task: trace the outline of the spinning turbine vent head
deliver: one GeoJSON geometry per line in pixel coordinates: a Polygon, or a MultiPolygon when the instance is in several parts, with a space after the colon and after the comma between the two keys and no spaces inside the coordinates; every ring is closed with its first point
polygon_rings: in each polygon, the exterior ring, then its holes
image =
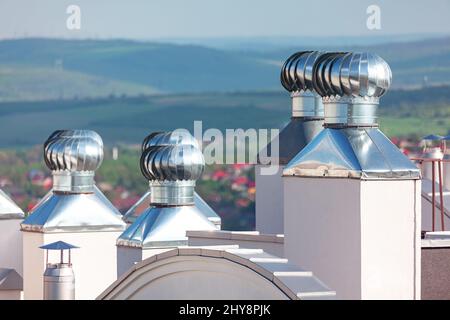
{"type": "Polygon", "coordinates": [[[57,130],[51,134],[44,144],[44,159],[48,168],[53,171],[53,190],[57,191],[75,193],[94,192],[94,173],[100,166],[103,160],[103,142],[100,136],[96,132],[89,130],[57,130]]]}
{"type": "Polygon", "coordinates": [[[103,158],[103,143],[101,138],[96,132],[89,130],[58,130],[51,134],[44,144],[44,156],[45,162],[48,168],[53,171],[68,171],[72,172],[89,171],[94,171],[98,169],[102,162],[103,158]]]}
{"type": "Polygon", "coordinates": [[[292,55],[286,60],[281,69],[280,78],[281,83],[284,88],[291,93],[292,101],[292,113],[293,117],[319,118],[323,118],[323,105],[313,86],[313,69],[317,59],[323,55],[323,53],[316,51],[300,51],[292,55]]]}
{"type": "Polygon", "coordinates": [[[197,148],[191,145],[170,145],[168,146],[155,146],[147,148],[143,153],[141,157],[141,167],[143,175],[149,180],[153,181],[157,180],[162,181],[168,181],[195,180],[199,179],[203,171],[205,163],[201,151],[197,148]]]}

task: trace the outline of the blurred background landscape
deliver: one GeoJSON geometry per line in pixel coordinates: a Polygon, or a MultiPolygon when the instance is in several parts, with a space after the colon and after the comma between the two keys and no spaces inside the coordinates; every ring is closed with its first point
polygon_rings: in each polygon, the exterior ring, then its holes
{"type": "MultiPolygon", "coordinates": [[[[75,37],[65,29],[65,5],[47,1],[48,8],[62,7],[62,26],[46,25],[39,28],[24,20],[13,21],[11,15],[20,8],[14,2],[5,0],[0,6],[0,68],[0,187],[7,191],[23,209],[28,210],[51,188],[51,173],[45,167],[42,157],[42,144],[51,132],[57,129],[86,128],[97,131],[106,143],[105,160],[96,177],[100,188],[123,213],[140,198],[148,187],[139,170],[140,143],[149,132],[182,128],[192,129],[194,120],[203,120],[203,130],[210,128],[280,128],[289,121],[291,106],[289,95],[279,84],[279,71],[284,60],[295,51],[308,49],[370,51],[379,54],[390,64],[393,74],[393,87],[381,100],[379,122],[382,130],[404,151],[420,147],[421,137],[431,133],[444,135],[450,133],[450,31],[449,22],[438,21],[437,14],[448,13],[448,3],[439,1],[431,13],[424,8],[422,21],[428,22],[427,26],[414,25],[407,28],[399,24],[401,12],[395,6],[384,10],[387,28],[369,34],[365,27],[367,1],[357,2],[362,16],[352,22],[361,24],[356,32],[345,32],[355,27],[344,23],[336,25],[336,30],[321,28],[314,34],[310,29],[271,33],[264,29],[251,33],[252,19],[248,19],[245,32],[239,34],[239,16],[235,26],[215,15],[222,29],[214,31],[217,25],[210,24],[213,35],[193,31],[185,34],[168,31],[191,24],[199,14],[181,21],[157,20],[165,26],[158,30],[136,24],[136,29],[122,31],[102,32],[90,19],[75,37]],[[152,33],[149,39],[133,34],[134,30],[152,33]]],[[[254,186],[253,166],[246,164],[208,166],[197,190],[222,217],[224,229],[245,230],[254,227],[254,186]]],[[[24,16],[44,15],[43,9],[26,8],[24,16]]],[[[238,4],[231,0],[230,5],[219,10],[224,16],[238,4]]],[[[134,20],[130,14],[123,19],[128,28],[134,20]]],[[[112,16],[117,18],[117,9],[111,9],[112,16]]],[[[260,17],[255,17],[256,25],[262,22],[260,17]]],[[[408,8],[417,14],[418,8],[408,8]]],[[[276,28],[269,22],[267,28],[276,28]]]]}

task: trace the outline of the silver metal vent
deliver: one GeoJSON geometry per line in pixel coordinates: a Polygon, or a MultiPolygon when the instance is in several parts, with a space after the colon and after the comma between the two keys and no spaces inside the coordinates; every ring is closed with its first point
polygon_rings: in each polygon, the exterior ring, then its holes
{"type": "Polygon", "coordinates": [[[302,51],[293,54],[286,60],[281,70],[280,78],[282,86],[291,93],[292,103],[292,116],[294,117],[323,118],[324,112],[320,96],[314,91],[312,79],[314,62],[323,54],[317,51],[302,51]]]}
{"type": "Polygon", "coordinates": [[[22,230],[44,232],[84,231],[93,230],[106,230],[117,231],[124,230],[125,224],[122,220],[119,212],[95,186],[94,177],[95,170],[100,166],[103,158],[103,143],[101,137],[93,131],[85,130],[59,130],[50,135],[44,145],[44,157],[46,164],[53,173],[53,189],[31,210],[29,215],[21,225],[22,230]]]}
{"type": "Polygon", "coordinates": [[[194,200],[194,192],[195,182],[202,174],[204,167],[204,159],[200,150],[190,145],[174,145],[170,146],[155,146],[147,148],[143,153],[140,161],[142,173],[149,181],[151,192],[151,204],[156,205],[174,205],[193,204],[194,200]]]}
{"type": "MultiPolygon", "coordinates": [[[[278,138],[278,155],[272,154],[272,141],[268,144],[261,154],[270,155],[272,159],[277,158],[279,164],[285,165],[319,133],[322,129],[324,117],[324,109],[321,97],[316,92],[313,83],[313,68],[316,61],[326,53],[315,51],[301,51],[295,53],[288,58],[281,68],[280,79],[282,86],[290,93],[292,101],[292,116],[290,121],[280,132],[278,138]]],[[[258,156],[258,163],[262,162],[260,156],[258,156]]]]}
{"type": "Polygon", "coordinates": [[[52,171],[53,177],[54,191],[79,193],[77,192],[93,192],[94,180],[94,171],[100,166],[103,159],[103,143],[101,138],[96,132],[88,130],[58,130],[52,133],[44,144],[44,159],[47,166],[52,171]]]}
{"type": "Polygon", "coordinates": [[[43,296],[44,300],[75,300],[75,278],[71,261],[71,249],[77,249],[78,247],[62,241],[58,241],[39,247],[42,249],[46,250],[46,268],[43,276],[44,280],[44,288],[43,296]],[[60,251],[60,263],[49,263],[48,259],[49,257],[48,251],[52,250],[60,251]],[[68,250],[68,261],[64,262],[64,251],[68,250]]]}
{"type": "Polygon", "coordinates": [[[315,62],[313,74],[313,86],[322,97],[325,110],[325,117],[324,130],[289,162],[283,173],[286,176],[345,177],[367,179],[420,179],[420,170],[378,129],[377,116],[377,108],[380,98],[388,89],[391,83],[392,73],[387,63],[377,55],[369,53],[330,53],[320,57],[315,62]]]}
{"type": "MultiPolygon", "coordinates": [[[[180,145],[189,146],[199,149],[199,145],[196,139],[188,132],[184,130],[176,130],[169,132],[156,132],[152,133],[145,138],[142,144],[142,149],[143,153],[150,151],[145,151],[151,147],[180,145]]],[[[160,199],[156,199],[156,194],[152,200],[150,189],[148,192],[141,197],[135,205],[134,205],[125,213],[123,218],[126,223],[133,223],[141,213],[146,210],[151,202],[157,202],[162,200],[160,199]]],[[[221,218],[194,190],[194,204],[199,211],[220,230],[221,225],[221,218]]],[[[152,190],[157,190],[157,184],[152,177],[147,175],[147,170],[142,170],[144,175],[150,181],[149,185],[152,190]]],[[[180,193],[173,193],[175,197],[184,196],[180,193]]],[[[197,170],[197,174],[201,173],[197,170]]],[[[197,179],[201,176],[199,175],[197,179]]]]}
{"type": "Polygon", "coordinates": [[[144,151],[148,148],[152,146],[159,146],[182,145],[190,145],[199,148],[199,145],[196,139],[188,132],[184,130],[175,130],[168,132],[156,132],[152,133],[145,138],[142,144],[142,151],[144,151]]]}
{"type": "Polygon", "coordinates": [[[195,205],[194,189],[196,180],[201,177],[204,167],[204,158],[199,148],[192,143],[188,144],[169,144],[173,141],[191,141],[191,139],[183,140],[163,140],[169,145],[159,145],[153,144],[152,140],[156,135],[145,139],[143,145],[147,147],[143,152],[140,160],[141,170],[144,176],[149,180],[150,192],[150,207],[142,213],[127,229],[119,238],[117,242],[118,245],[143,247],[181,245],[187,244],[186,230],[216,230],[216,228],[195,205]]]}

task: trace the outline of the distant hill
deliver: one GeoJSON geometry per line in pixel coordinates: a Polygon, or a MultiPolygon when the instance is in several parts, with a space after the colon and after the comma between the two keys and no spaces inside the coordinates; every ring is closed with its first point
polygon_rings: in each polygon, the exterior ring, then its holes
{"type": "MultiPolygon", "coordinates": [[[[320,49],[326,51],[368,51],[376,53],[384,58],[389,64],[393,73],[393,87],[400,88],[416,88],[425,85],[437,85],[450,83],[450,37],[428,39],[411,41],[409,42],[402,41],[394,43],[385,43],[369,46],[335,46],[321,47],[320,49]]],[[[262,59],[266,59],[270,61],[277,60],[281,57],[286,58],[295,51],[302,50],[317,50],[317,47],[303,47],[300,42],[298,45],[287,49],[265,52],[261,53],[256,51],[244,53],[252,57],[256,56],[262,59]]]]}
{"type": "MultiPolygon", "coordinates": [[[[197,45],[181,45],[120,40],[67,40],[45,39],[0,40],[0,101],[44,100],[126,95],[131,96],[146,95],[156,93],[183,93],[224,92],[258,90],[276,90],[280,88],[279,79],[279,69],[284,59],[296,50],[308,49],[300,41],[290,49],[241,51],[213,49],[197,45]]],[[[433,85],[450,83],[450,38],[438,38],[408,42],[385,43],[367,47],[344,47],[312,48],[327,50],[368,50],[378,53],[386,59],[392,67],[394,76],[393,87],[402,88],[418,88],[424,84],[433,85]]]]}
{"type": "MultiPolygon", "coordinates": [[[[146,43],[122,40],[110,40],[104,41],[84,40],[25,39],[0,41],[0,68],[41,68],[53,70],[62,70],[113,81],[117,81],[135,91],[140,87],[143,95],[150,90],[169,93],[180,92],[228,91],[237,89],[246,90],[278,88],[278,67],[259,60],[242,55],[198,46],[151,43],[146,43]]],[[[92,97],[97,85],[93,85],[91,90],[79,90],[77,96],[92,97]]],[[[119,87],[110,91],[116,95],[127,94],[135,94],[124,87],[119,87]]],[[[11,74],[10,85],[14,82],[18,88],[23,87],[22,83],[24,79],[11,74]]],[[[50,78],[47,72],[43,72],[40,79],[36,79],[36,86],[41,81],[46,81],[50,78]]],[[[30,87],[22,92],[22,96],[28,91],[34,96],[37,88],[30,87]]],[[[70,87],[70,81],[63,88],[70,87]]],[[[2,95],[0,99],[5,100],[6,96],[2,95]]],[[[60,72],[60,78],[66,76],[60,72]]],[[[22,100],[21,96],[15,100],[22,100]]],[[[13,100],[10,94],[9,100],[13,100]]]]}
{"type": "MultiPolygon", "coordinates": [[[[286,91],[279,91],[161,95],[134,97],[112,97],[106,98],[32,102],[8,102],[0,103],[0,147],[17,147],[41,144],[53,130],[65,128],[89,128],[99,132],[107,145],[122,143],[138,145],[149,132],[182,128],[192,129],[194,120],[203,120],[203,129],[212,128],[226,129],[243,128],[280,128],[289,120],[291,108],[290,98],[286,91]]],[[[420,137],[430,133],[446,134],[450,128],[450,86],[425,88],[418,90],[391,90],[382,99],[380,107],[380,124],[384,132],[389,135],[420,137]]]]}

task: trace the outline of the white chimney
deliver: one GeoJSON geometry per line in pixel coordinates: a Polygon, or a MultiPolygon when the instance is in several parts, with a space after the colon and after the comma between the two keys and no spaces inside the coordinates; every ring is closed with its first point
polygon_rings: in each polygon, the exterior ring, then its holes
{"type": "Polygon", "coordinates": [[[255,167],[256,197],[256,229],[262,233],[279,234],[284,233],[283,210],[283,195],[282,172],[286,164],[301,150],[322,130],[323,122],[323,105],[320,97],[313,88],[312,79],[312,68],[315,61],[323,54],[316,51],[302,51],[291,55],[285,62],[281,70],[280,80],[284,88],[291,94],[292,104],[292,113],[290,122],[282,129],[278,136],[278,149],[273,147],[273,141],[259,154],[258,163],[255,167]],[[272,166],[274,161],[279,165],[279,169],[271,175],[266,168],[270,165],[262,159],[263,155],[271,154],[272,166]]]}
{"type": "Polygon", "coordinates": [[[71,256],[74,266],[73,270],[77,280],[75,294],[75,299],[94,299],[106,287],[116,279],[116,250],[115,243],[117,238],[125,228],[125,224],[122,220],[120,214],[100,191],[95,187],[94,176],[103,159],[103,143],[101,137],[95,132],[88,130],[57,130],[46,141],[44,147],[44,157],[47,167],[52,170],[53,178],[53,189],[30,213],[20,226],[23,232],[24,283],[24,299],[43,299],[43,275],[46,261],[43,250],[38,247],[61,240],[81,247],[71,256]]]}
{"type": "MultiPolygon", "coordinates": [[[[196,144],[179,142],[166,145],[155,143],[144,147],[140,162],[141,172],[149,180],[150,192],[150,198],[149,207],[143,212],[136,219],[120,236],[117,241],[117,254],[118,258],[117,271],[118,276],[124,273],[135,263],[154,255],[175,247],[188,245],[186,232],[192,230],[204,230],[208,231],[217,230],[214,224],[196,207],[194,199],[196,180],[200,178],[204,168],[204,157],[196,144]]],[[[148,144],[144,139],[144,145],[148,144]]]]}
{"type": "Polygon", "coordinates": [[[22,236],[20,232],[20,224],[24,217],[24,213],[11,199],[3,190],[0,190],[0,269],[13,269],[21,276],[23,275],[22,266],[22,236]]]}
{"type": "Polygon", "coordinates": [[[385,93],[391,82],[391,71],[387,63],[376,55],[368,53],[326,54],[316,61],[313,72],[314,89],[322,96],[325,110],[325,129],[297,155],[290,161],[284,171],[285,254],[288,259],[311,270],[337,292],[337,298],[346,299],[420,299],[420,261],[421,249],[420,171],[377,127],[377,108],[379,97],[385,93]]]}

